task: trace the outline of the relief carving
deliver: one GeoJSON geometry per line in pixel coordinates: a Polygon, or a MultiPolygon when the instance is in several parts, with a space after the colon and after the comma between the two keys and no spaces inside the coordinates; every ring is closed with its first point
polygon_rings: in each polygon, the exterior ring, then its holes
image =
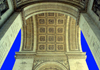
{"type": "Polygon", "coordinates": [[[45,41],[45,36],[40,36],[40,41],[45,41]]]}
{"type": "Polygon", "coordinates": [[[40,28],[40,32],[43,33],[41,32],[45,32],[45,28],[40,28]]]}
{"type": "Polygon", "coordinates": [[[40,50],[44,50],[45,48],[45,46],[44,45],[40,45],[39,48],[40,50]]]}
{"type": "Polygon", "coordinates": [[[56,44],[56,50],[59,51],[64,51],[65,49],[64,44],[56,44]]]}
{"type": "Polygon", "coordinates": [[[50,27],[48,30],[48,33],[52,34],[50,33],[55,33],[55,28],[50,27]]]}
{"type": "Polygon", "coordinates": [[[63,50],[63,45],[58,45],[58,50],[63,50]]]}
{"type": "Polygon", "coordinates": [[[0,20],[1,18],[1,17],[9,8],[7,0],[0,0],[0,20]]]}
{"type": "MultiPolygon", "coordinates": [[[[63,60],[55,58],[56,59],[48,58],[38,59],[36,58],[34,62],[33,69],[34,70],[35,70],[36,67],[41,64],[47,62],[56,62],[61,64],[65,67],[66,67],[67,70],[69,70],[69,64],[66,58],[66,60],[63,60]]],[[[46,68],[49,69],[51,68],[46,68]]],[[[53,69],[52,67],[51,69],[53,69]]],[[[55,68],[54,67],[54,69],[55,69],[55,68]]]]}
{"type": "Polygon", "coordinates": [[[43,19],[39,19],[39,24],[45,24],[45,20],[43,19]]]}
{"type": "Polygon", "coordinates": [[[24,40],[24,44],[22,48],[22,51],[32,51],[33,50],[33,46],[34,40],[33,41],[34,35],[34,28],[33,27],[34,25],[32,21],[33,21],[32,18],[32,17],[28,18],[26,21],[26,24],[28,24],[23,26],[24,32],[24,38],[23,36],[24,40]]]}
{"type": "Polygon", "coordinates": [[[51,36],[48,37],[49,39],[48,43],[49,42],[54,42],[55,38],[55,37],[51,35],[51,36]]]}
{"type": "Polygon", "coordinates": [[[49,50],[53,50],[54,49],[54,45],[49,45],[49,50]]]}
{"type": "MultiPolygon", "coordinates": [[[[76,20],[74,18],[70,18],[69,21],[69,35],[68,33],[69,39],[68,38],[69,44],[69,51],[80,51],[80,49],[79,46],[80,48],[79,43],[79,28],[80,27],[76,26],[76,20]]],[[[86,27],[86,29],[87,29],[87,28],[86,27]]]]}
{"type": "Polygon", "coordinates": [[[46,68],[43,70],[62,70],[58,68],[49,67],[51,68],[46,68]]]}
{"type": "Polygon", "coordinates": [[[58,13],[58,17],[66,16],[64,14],[58,13]]]}
{"type": "Polygon", "coordinates": [[[53,51],[58,52],[56,51],[60,52],[65,51],[64,48],[65,46],[64,47],[65,43],[65,41],[64,37],[66,33],[65,30],[66,26],[65,28],[64,24],[66,21],[67,20],[64,14],[59,14],[59,18],[58,16],[58,13],[44,13],[44,14],[40,14],[40,15],[44,16],[42,15],[46,15],[45,16],[41,18],[41,16],[39,16],[39,14],[37,16],[36,14],[36,21],[37,19],[39,23],[40,24],[37,24],[38,29],[37,27],[38,32],[37,36],[38,34],[38,43],[36,43],[40,45],[42,42],[43,46],[45,44],[46,45],[44,49],[43,47],[41,48],[40,49],[38,45],[38,49],[39,53],[41,51],[52,52],[53,51]],[[56,43],[58,43],[58,41],[60,45],[61,44],[59,47],[58,44],[56,47],[56,43]],[[42,19],[44,21],[46,21],[42,23],[43,22],[38,20],[41,20],[42,19]],[[63,16],[63,18],[60,18],[60,16],[63,16]],[[41,22],[42,24],[40,25],[41,22]],[[64,44],[63,46],[62,44],[63,44],[64,44]]]}
{"type": "Polygon", "coordinates": [[[55,51],[55,44],[48,44],[47,49],[47,51],[55,51]]]}
{"type": "Polygon", "coordinates": [[[42,13],[38,15],[40,16],[40,17],[45,15],[43,14],[45,13],[42,13]]]}
{"type": "Polygon", "coordinates": [[[58,28],[58,32],[61,33],[63,32],[63,28],[58,28]]]}
{"type": "Polygon", "coordinates": [[[48,13],[48,16],[54,16],[54,13],[48,13]]]}
{"type": "Polygon", "coordinates": [[[100,20],[100,0],[94,0],[94,1],[92,9],[97,16],[99,17],[99,22],[100,20]]]}
{"type": "Polygon", "coordinates": [[[63,20],[59,19],[58,22],[58,24],[63,24],[63,20]]]}
{"type": "Polygon", "coordinates": [[[54,24],[54,19],[49,19],[48,22],[49,25],[54,24]]]}
{"type": "Polygon", "coordinates": [[[38,44],[38,51],[46,51],[46,45],[44,44],[38,44]]]}
{"type": "Polygon", "coordinates": [[[64,41],[64,37],[59,35],[57,37],[57,42],[63,42],[64,41]]]}
{"type": "Polygon", "coordinates": [[[28,64],[25,62],[21,62],[21,64],[28,64]]]}

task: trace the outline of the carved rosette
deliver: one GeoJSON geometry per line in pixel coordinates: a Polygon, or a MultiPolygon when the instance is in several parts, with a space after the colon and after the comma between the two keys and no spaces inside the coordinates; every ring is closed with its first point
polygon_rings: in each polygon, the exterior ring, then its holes
{"type": "Polygon", "coordinates": [[[66,51],[65,48],[66,44],[65,40],[65,36],[66,32],[65,33],[66,26],[65,28],[67,18],[68,17],[63,14],[58,13],[54,13],[50,12],[52,13],[43,13],[36,15],[37,25],[37,29],[38,33],[37,31],[38,39],[38,43],[37,44],[38,46],[37,51],[40,52],[61,52],[66,51]]]}

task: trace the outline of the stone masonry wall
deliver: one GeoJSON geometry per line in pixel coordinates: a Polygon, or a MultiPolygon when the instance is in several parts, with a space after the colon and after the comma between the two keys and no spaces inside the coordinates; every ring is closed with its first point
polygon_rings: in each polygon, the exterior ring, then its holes
{"type": "Polygon", "coordinates": [[[0,30],[0,69],[2,67],[3,63],[6,58],[7,54],[8,54],[10,49],[11,49],[11,47],[18,33],[22,26],[22,22],[21,15],[20,13],[14,13],[13,16],[11,16],[5,24],[0,30]]]}
{"type": "MultiPolygon", "coordinates": [[[[80,21],[79,24],[82,31],[88,44],[91,51],[96,61],[99,68],[100,70],[100,54],[99,56],[100,52],[100,44],[99,46],[100,42],[100,31],[98,27],[94,24],[94,22],[88,14],[84,13],[82,13],[80,17],[80,21]]],[[[85,46],[84,45],[84,47],[85,47],[85,46]]]]}

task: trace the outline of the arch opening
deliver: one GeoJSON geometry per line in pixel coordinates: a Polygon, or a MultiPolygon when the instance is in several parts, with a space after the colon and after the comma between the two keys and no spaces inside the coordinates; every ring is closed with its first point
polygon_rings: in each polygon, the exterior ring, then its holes
{"type": "Polygon", "coordinates": [[[35,15],[32,16],[27,19],[26,18],[26,23],[24,23],[23,28],[23,32],[24,34],[23,39],[23,43],[24,43],[21,50],[25,51],[32,51],[37,52],[35,51],[40,52],[40,51],[43,52],[69,52],[69,51],[74,52],[81,52],[82,50],[81,51],[80,38],[80,29],[78,25],[76,27],[76,20],[73,18],[69,16],[64,14],[51,12],[46,12],[48,13],[42,13],[35,15]],[[25,49],[26,47],[26,50],[25,49]]]}
{"type": "Polygon", "coordinates": [[[67,68],[66,68],[61,64],[57,62],[46,62],[42,63],[38,66],[37,66],[35,70],[67,70],[67,68]]]}

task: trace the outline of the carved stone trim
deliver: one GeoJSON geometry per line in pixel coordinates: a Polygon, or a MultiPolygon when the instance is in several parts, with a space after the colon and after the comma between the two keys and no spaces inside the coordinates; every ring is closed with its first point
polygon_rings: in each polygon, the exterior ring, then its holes
{"type": "Polygon", "coordinates": [[[77,17],[78,13],[79,15],[78,9],[69,5],[58,3],[38,3],[40,4],[35,4],[28,7],[24,8],[25,14],[25,16],[27,16],[35,12],[44,11],[49,11],[47,10],[51,11],[49,10],[56,11],[62,11],[70,14],[76,17],[77,17]]]}
{"type": "Polygon", "coordinates": [[[39,0],[28,0],[30,1],[24,0],[18,0],[16,1],[17,7],[17,8],[22,7],[23,8],[29,5],[37,3],[51,2],[55,2],[67,4],[72,5],[75,7],[79,8],[80,9],[86,10],[87,6],[88,0],[41,0],[43,1],[39,0]]]}
{"type": "Polygon", "coordinates": [[[9,8],[7,0],[0,0],[0,20],[1,18],[1,17],[9,8]]]}
{"type": "Polygon", "coordinates": [[[44,64],[49,63],[51,64],[53,62],[54,63],[58,63],[62,65],[67,69],[69,70],[69,64],[67,58],[64,56],[63,55],[61,59],[60,55],[59,57],[55,56],[56,57],[51,56],[45,57],[47,56],[42,57],[44,56],[37,56],[39,57],[35,57],[33,68],[33,70],[34,70],[39,66],[41,66],[39,65],[46,63],[44,64]]]}
{"type": "Polygon", "coordinates": [[[99,17],[99,22],[100,20],[100,0],[94,0],[94,1],[92,9],[97,16],[99,17]]]}
{"type": "Polygon", "coordinates": [[[68,56],[68,59],[86,59],[86,56],[68,56]]]}

